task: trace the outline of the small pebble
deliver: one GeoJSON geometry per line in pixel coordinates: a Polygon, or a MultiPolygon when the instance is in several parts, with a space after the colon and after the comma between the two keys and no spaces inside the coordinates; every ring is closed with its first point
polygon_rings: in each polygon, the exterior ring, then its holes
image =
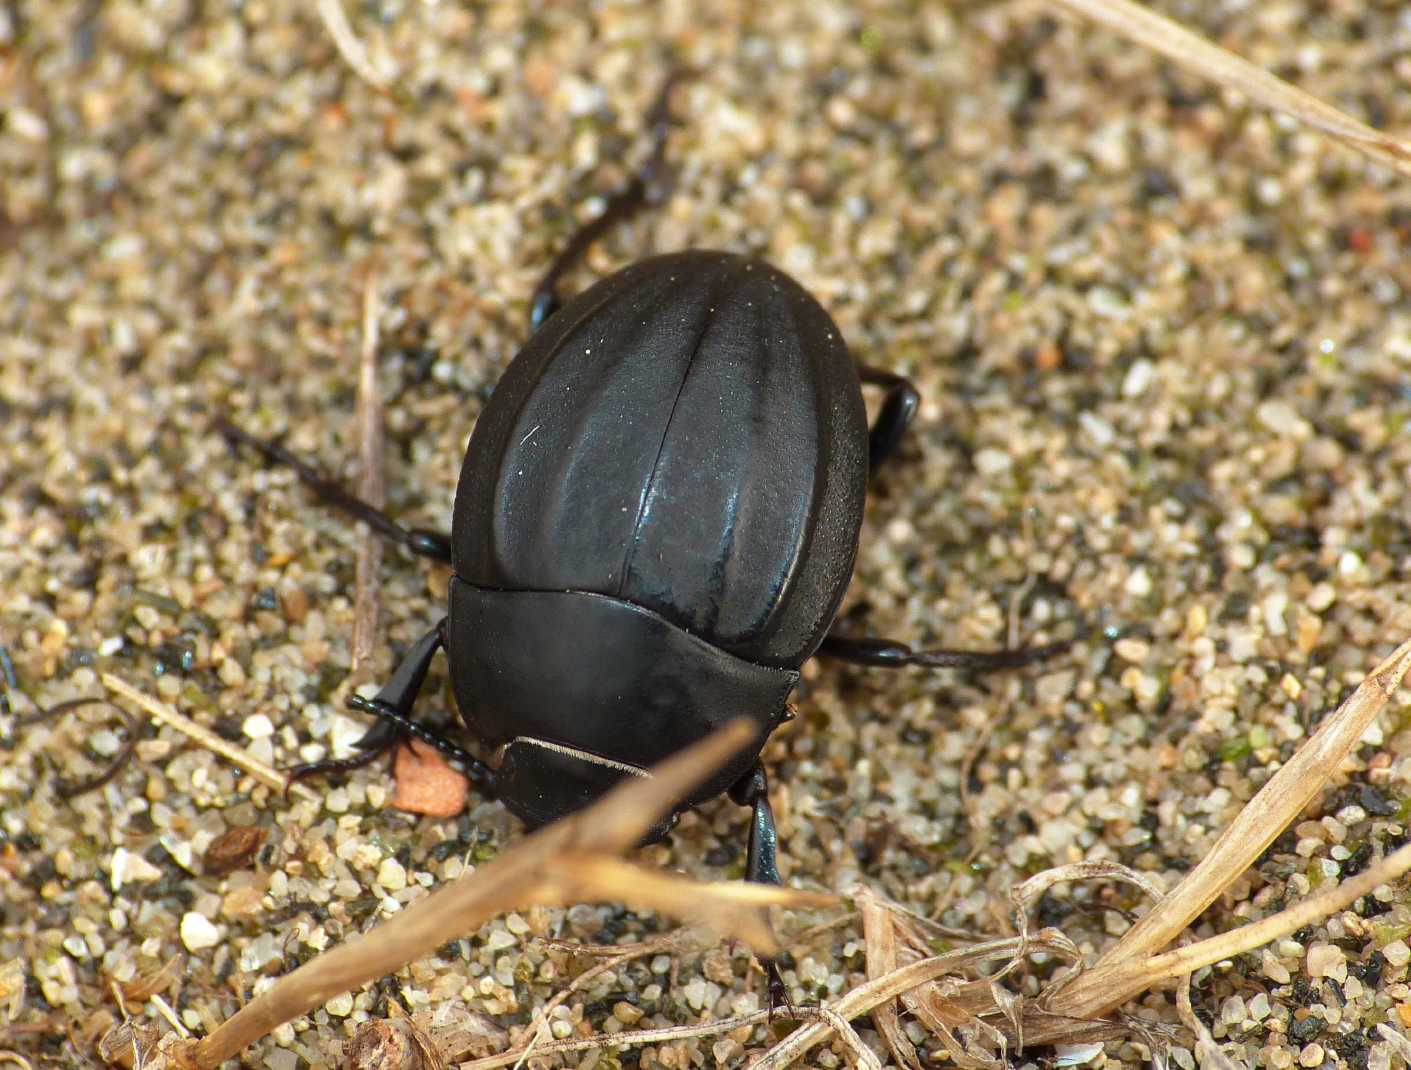
{"type": "Polygon", "coordinates": [[[402,864],[393,858],[384,858],[378,867],[377,881],[380,886],[389,891],[402,891],[407,885],[407,873],[402,864]]]}
{"type": "Polygon", "coordinates": [[[1245,1021],[1247,1017],[1247,1010],[1245,1002],[1240,996],[1234,995],[1226,998],[1221,1005],[1220,1012],[1221,1020],[1227,1025],[1237,1025],[1245,1021]]]}
{"type": "Polygon", "coordinates": [[[1345,954],[1341,948],[1331,944],[1320,943],[1309,946],[1305,959],[1305,968],[1309,977],[1314,978],[1332,977],[1337,980],[1345,980],[1347,970],[1345,954]]]}
{"type": "Polygon", "coordinates": [[[486,948],[491,951],[500,951],[515,946],[517,942],[516,937],[511,933],[502,929],[495,929],[489,936],[485,943],[486,948]]]}
{"type": "Polygon", "coordinates": [[[113,853],[110,865],[110,886],[114,892],[120,891],[124,885],[133,882],[150,882],[160,879],[162,871],[140,855],[130,852],[126,848],[118,847],[113,853]]]}
{"type": "Polygon", "coordinates": [[[188,950],[194,952],[215,946],[221,939],[220,930],[204,915],[194,912],[186,912],[180,924],[180,933],[182,941],[188,950]]]}

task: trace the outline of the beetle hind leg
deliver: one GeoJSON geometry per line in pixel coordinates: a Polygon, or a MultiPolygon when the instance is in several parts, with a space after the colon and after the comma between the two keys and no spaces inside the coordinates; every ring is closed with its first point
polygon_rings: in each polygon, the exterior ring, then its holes
{"type": "MultiPolygon", "coordinates": [[[[729,791],[730,798],[738,804],[752,807],[746,879],[751,882],[781,886],[782,880],[777,868],[777,829],[768,796],[768,779],[761,763],[757,763],[729,791]]],[[[795,1017],[777,962],[773,959],[762,959],[768,985],[770,1014],[785,1007],[790,1017],[795,1017]]]]}

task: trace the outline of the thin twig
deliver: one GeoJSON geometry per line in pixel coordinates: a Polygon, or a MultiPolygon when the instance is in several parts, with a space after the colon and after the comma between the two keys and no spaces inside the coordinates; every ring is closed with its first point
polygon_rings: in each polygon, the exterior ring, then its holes
{"type": "Polygon", "coordinates": [[[386,92],[394,75],[390,72],[379,71],[364,45],[357,37],[348,21],[340,0],[317,0],[318,11],[340,54],[357,75],[379,92],[386,92]]]}
{"type": "MultiPolygon", "coordinates": [[[[358,494],[366,502],[378,510],[385,506],[385,494],[383,414],[376,373],[376,359],[379,343],[379,286],[376,272],[370,270],[364,287],[361,346],[355,412],[358,446],[359,471],[358,494]]],[[[377,648],[382,539],[366,525],[362,525],[362,538],[356,563],[354,616],[351,646],[351,678],[355,678],[377,648]]]]}
{"type": "MultiPolygon", "coordinates": [[[[771,1011],[761,1010],[751,1014],[690,1025],[621,1032],[614,1034],[595,1034],[591,1036],[547,1042],[536,1049],[536,1054],[542,1056],[594,1049],[626,1048],[719,1034],[732,1031],[743,1026],[751,1026],[770,1021],[771,1011]]],[[[514,1063],[518,1057],[518,1051],[512,1051],[461,1063],[458,1070],[492,1070],[514,1063]]],[[[811,1016],[812,1008],[798,1008],[796,1012],[802,1017],[811,1016]]]]}
{"type": "Polygon", "coordinates": [[[988,843],[990,837],[987,825],[976,811],[975,802],[969,787],[974,765],[988,746],[999,723],[998,720],[991,720],[983,727],[964,754],[959,772],[959,787],[961,808],[967,819],[976,842],[975,846],[982,846],[988,843]]]}
{"type": "Polygon", "coordinates": [[[1337,139],[1373,161],[1406,176],[1411,176],[1411,143],[1374,129],[1256,65],[1220,47],[1171,20],[1128,0],[1049,0],[1053,6],[1084,17],[1118,33],[1122,37],[1163,56],[1191,72],[1242,93],[1256,103],[1285,113],[1337,139]]]}
{"type": "MultiPolygon", "coordinates": [[[[205,748],[219,755],[246,772],[272,791],[283,792],[286,788],[286,776],[277,769],[255,758],[244,750],[180,713],[172,706],[148,695],[111,673],[102,673],[99,678],[106,688],[140,707],[152,717],[183,733],[205,748]]],[[[311,799],[318,797],[312,790],[303,785],[296,783],[289,789],[311,799]]]]}

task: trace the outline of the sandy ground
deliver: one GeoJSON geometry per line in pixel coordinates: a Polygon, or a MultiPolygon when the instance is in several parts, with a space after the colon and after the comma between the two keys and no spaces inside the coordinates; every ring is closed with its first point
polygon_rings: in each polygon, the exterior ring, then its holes
{"type": "MultiPolygon", "coordinates": [[[[1403,494],[1411,455],[1411,188],[1312,134],[1245,106],[1115,40],[1020,5],[862,4],[467,5],[406,0],[346,5],[392,88],[378,94],[343,61],[310,4],[8,2],[0,6],[0,631],[26,693],[44,704],[102,692],[97,672],[114,672],[278,765],[341,750],[359,729],[337,706],[349,679],[357,531],[277,471],[227,447],[205,424],[218,410],[347,475],[357,448],[352,415],[364,280],[378,276],[389,506],[407,523],[444,528],[475,413],[526,335],[526,300],[553,252],[643,152],[641,113],[676,54],[700,73],[679,92],[670,200],[596,249],[580,282],[650,251],[703,245],[759,253],[793,274],[831,310],[858,358],[913,376],[926,398],[915,430],[872,498],[844,623],[852,631],[975,649],[1031,641],[1105,628],[1045,666],[987,679],[809,664],[794,723],[768,746],[789,883],[841,891],[860,881],[951,926],[1004,933],[1010,885],[1054,863],[1114,858],[1170,884],[1368,667],[1411,631],[1411,527],[1403,494]]],[[[0,726],[0,1044],[41,1065],[77,1065],[116,1008],[109,986],[190,956],[168,999],[187,1026],[203,1030],[276,975],[522,835],[499,804],[475,801],[460,819],[417,819],[386,808],[390,774],[377,765],[316,801],[283,800],[167,729],[146,728],[132,762],[108,786],[68,802],[57,785],[102,766],[124,739],[121,719],[103,705],[26,727],[21,696],[0,726]],[[224,830],[247,824],[269,832],[256,861],[223,879],[203,874],[201,854],[224,830]]],[[[1235,1056],[1262,1067],[1404,1064],[1377,1024],[1411,1022],[1407,890],[1398,886],[1341,917],[1196,976],[1195,1003],[1235,1056]]],[[[454,1001],[513,1033],[584,961],[539,940],[638,941],[670,924],[603,906],[516,915],[276,1034],[246,1057],[273,1070],[335,1065],[353,1024],[396,1000],[416,1010],[454,1001]]],[[[1411,130],[1411,24],[1402,5],[1285,3],[1204,10],[1202,30],[1375,125],[1411,130]]],[[[1395,702],[1338,780],[1198,927],[1208,934],[1268,913],[1405,839],[1411,791],[1405,707],[1395,702]]],[[[756,1008],[763,988],[745,950],[727,947],[613,970],[568,1003],[560,1027],[679,1023],[756,1008]]],[[[375,679],[443,610],[446,570],[387,551],[377,645],[362,677],[375,679]]],[[[704,808],[639,860],[704,877],[742,872],[745,812],[725,801],[704,808]]],[[[1054,891],[1038,912],[1093,955],[1125,928],[1138,898],[1099,882],[1054,891]]],[[[795,946],[787,978],[800,1003],[836,995],[863,977],[858,927],[844,925],[795,946]]],[[[571,1059],[577,1065],[739,1065],[766,1037],[759,1031],[571,1059]]],[[[420,705],[433,723],[453,717],[441,666],[420,705]]],[[[1146,1045],[1109,1042],[1098,1064],[1142,1066],[1146,1045]]],[[[1162,990],[1126,1010],[1173,1023],[1173,996],[1162,990]]],[[[827,917],[782,918],[787,933],[827,917]]],[[[1183,1033],[1173,1058],[1194,1065],[1183,1033]]],[[[1016,979],[1032,995],[1044,971],[1016,979]]]]}

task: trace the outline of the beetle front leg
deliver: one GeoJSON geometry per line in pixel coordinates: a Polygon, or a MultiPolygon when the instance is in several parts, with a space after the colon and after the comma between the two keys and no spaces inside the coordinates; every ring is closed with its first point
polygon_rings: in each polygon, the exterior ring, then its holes
{"type": "Polygon", "coordinates": [[[366,765],[409,736],[428,744],[462,767],[468,778],[483,794],[489,790],[494,770],[452,742],[412,720],[410,714],[436,652],[446,645],[446,622],[444,618],[437,626],[417,641],[378,693],[370,700],[354,693],[347,700],[348,707],[376,715],[378,719],[355,744],[360,753],[352,757],[300,764],[288,770],[289,783],[309,777],[344,772],[366,765]]]}
{"type": "MultiPolygon", "coordinates": [[[[761,763],[757,764],[729,789],[730,798],[738,804],[752,807],[746,879],[752,882],[778,886],[783,885],[777,866],[777,831],[771,805],[768,798],[768,779],[761,763]]],[[[782,1007],[788,1008],[793,1015],[783,980],[775,960],[767,958],[761,960],[766,972],[769,994],[769,1007],[771,1014],[782,1007]]]]}
{"type": "Polygon", "coordinates": [[[816,655],[872,667],[893,668],[912,666],[931,668],[951,668],[975,672],[988,672],[1023,667],[1059,654],[1070,648],[1075,640],[1065,640],[1039,646],[993,651],[968,651],[937,648],[919,650],[895,640],[876,638],[847,637],[829,633],[816,651],[816,655]]]}

